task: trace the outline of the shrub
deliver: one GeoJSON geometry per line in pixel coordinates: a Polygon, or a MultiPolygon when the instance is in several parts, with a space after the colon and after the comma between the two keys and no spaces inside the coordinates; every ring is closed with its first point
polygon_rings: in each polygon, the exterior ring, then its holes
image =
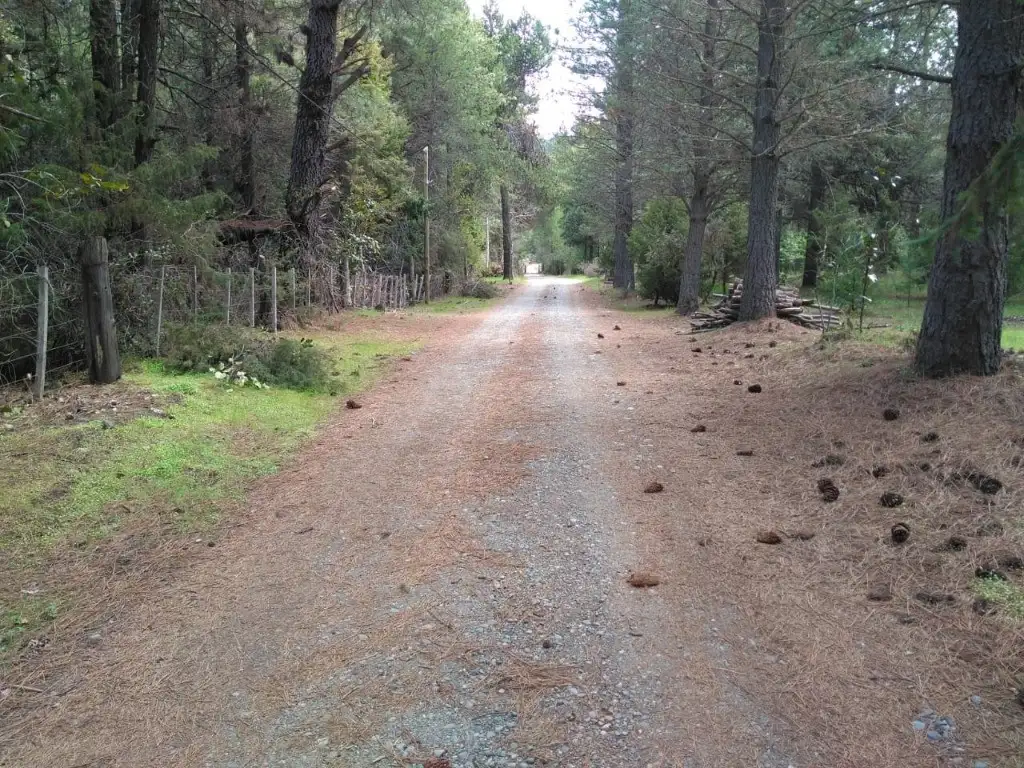
{"type": "Polygon", "coordinates": [[[656,304],[662,299],[674,304],[678,299],[680,278],[680,259],[682,255],[688,227],[688,218],[683,201],[678,198],[667,198],[652,201],[645,207],[642,217],[634,228],[629,241],[629,247],[637,266],[637,291],[643,296],[654,299],[656,304]]]}
{"type": "Polygon", "coordinates": [[[246,360],[247,368],[246,373],[267,384],[284,388],[306,391],[318,391],[326,389],[329,385],[330,369],[328,355],[310,339],[280,339],[271,344],[260,354],[246,360]]]}
{"type": "Polygon", "coordinates": [[[469,281],[463,284],[460,292],[462,297],[468,297],[480,299],[491,299],[498,296],[498,289],[493,284],[482,281],[469,281]]]}
{"type": "Polygon", "coordinates": [[[235,366],[249,377],[272,386],[307,391],[321,391],[330,388],[330,359],[327,353],[308,339],[297,340],[285,338],[276,339],[249,329],[218,326],[189,325],[169,326],[165,343],[165,363],[169,369],[182,373],[207,373],[211,368],[220,369],[224,366],[235,366]]]}

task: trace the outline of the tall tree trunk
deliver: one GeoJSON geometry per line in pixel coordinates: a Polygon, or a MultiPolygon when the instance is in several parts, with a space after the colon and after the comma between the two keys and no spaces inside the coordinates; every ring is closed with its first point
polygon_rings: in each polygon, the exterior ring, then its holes
{"type": "Polygon", "coordinates": [[[757,80],[755,98],[747,252],[740,320],[753,320],[774,316],[777,281],[777,217],[779,164],[778,145],[780,138],[780,124],[777,112],[782,73],[782,53],[784,46],[784,28],[787,10],[784,0],[761,0],[757,65],[757,80]]]}
{"type": "Polygon", "coordinates": [[[503,278],[510,281],[513,279],[512,238],[511,209],[507,185],[503,183],[500,188],[502,227],[503,271],[503,278]]]}
{"type": "Polygon", "coordinates": [[[239,171],[236,181],[236,188],[246,213],[253,215],[256,211],[255,128],[251,107],[251,70],[248,50],[247,27],[243,20],[237,20],[234,27],[234,34],[236,65],[236,82],[239,92],[239,116],[240,144],[239,171]]]}
{"type": "MultiPolygon", "coordinates": [[[[1000,367],[1002,319],[1007,282],[1008,219],[1005,207],[996,201],[983,201],[971,232],[954,228],[944,233],[937,244],[935,260],[929,277],[928,295],[916,352],[916,366],[923,375],[937,377],[961,373],[993,375],[1000,367]]],[[[958,7],[958,41],[952,83],[952,109],[948,132],[942,206],[943,220],[948,220],[960,210],[960,197],[988,167],[1001,146],[1012,137],[1022,83],[1021,68],[1024,63],[1024,16],[1018,0],[964,0],[958,7]]]]}
{"type": "Polygon", "coordinates": [[[702,252],[710,209],[709,186],[709,175],[705,173],[694,178],[695,186],[689,202],[689,227],[682,262],[679,298],[677,304],[677,314],[688,315],[698,310],[700,293],[702,252]]]}
{"type": "Polygon", "coordinates": [[[158,63],[161,0],[139,0],[138,80],[137,101],[139,125],[136,138],[134,158],[136,166],[151,160],[156,140],[155,100],[158,63]]]}
{"type": "Polygon", "coordinates": [[[615,183],[614,235],[613,244],[613,285],[625,293],[634,289],[634,268],[628,248],[628,240],[632,229],[634,212],[633,181],[635,159],[634,154],[634,86],[633,49],[631,0],[619,0],[618,26],[616,31],[615,60],[614,100],[611,106],[615,120],[617,164],[615,183]]]}
{"type": "Polygon", "coordinates": [[[821,209],[824,203],[826,188],[826,180],[823,168],[817,161],[812,163],[807,211],[806,240],[802,287],[817,287],[819,264],[822,246],[823,226],[821,219],[821,209]]]}
{"type": "Polygon", "coordinates": [[[306,37],[306,66],[300,78],[289,180],[286,193],[286,206],[288,214],[303,241],[302,260],[308,269],[315,260],[315,249],[320,229],[319,215],[323,184],[326,178],[326,152],[334,103],[334,70],[337,45],[337,28],[340,0],[311,0],[307,20],[302,30],[306,37]]]}
{"type": "Polygon", "coordinates": [[[118,117],[117,110],[121,86],[120,64],[118,50],[117,17],[117,5],[115,0],[90,0],[90,27],[92,78],[96,109],[97,124],[102,131],[111,127],[118,117]]]}
{"type": "Polygon", "coordinates": [[[677,312],[682,315],[693,314],[699,307],[702,252],[710,208],[711,174],[708,158],[711,154],[711,123],[714,118],[715,58],[715,45],[721,18],[718,0],[708,0],[702,43],[703,52],[699,103],[701,123],[695,127],[693,143],[693,187],[689,202],[689,229],[683,257],[677,312]]]}
{"type": "Polygon", "coordinates": [[[138,59],[139,21],[140,0],[121,0],[120,9],[121,75],[122,79],[121,90],[126,96],[125,101],[136,90],[136,79],[138,59]]]}

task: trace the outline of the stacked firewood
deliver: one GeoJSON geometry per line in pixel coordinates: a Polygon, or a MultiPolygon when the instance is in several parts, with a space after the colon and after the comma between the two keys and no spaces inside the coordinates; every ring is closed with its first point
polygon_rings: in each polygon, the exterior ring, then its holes
{"type": "MultiPolygon", "coordinates": [[[[807,328],[823,330],[840,327],[842,320],[839,308],[818,304],[812,299],[802,298],[796,288],[780,287],[776,291],[776,315],[807,328]]],[[[712,310],[695,313],[691,319],[691,325],[695,331],[709,330],[726,326],[738,320],[742,298],[742,281],[736,281],[726,294],[713,294],[719,301],[712,310]]]]}

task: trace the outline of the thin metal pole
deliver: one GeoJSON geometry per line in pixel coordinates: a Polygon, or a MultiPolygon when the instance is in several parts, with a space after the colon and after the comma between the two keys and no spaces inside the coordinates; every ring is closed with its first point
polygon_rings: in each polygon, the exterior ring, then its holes
{"type": "Polygon", "coordinates": [[[294,311],[297,305],[296,290],[296,271],[294,267],[290,269],[291,298],[292,308],[294,311]]]}
{"type": "Polygon", "coordinates": [[[198,271],[197,265],[193,267],[194,274],[194,321],[198,323],[199,301],[199,294],[198,271]]]}
{"type": "Polygon", "coordinates": [[[158,296],[157,318],[156,341],[155,348],[156,356],[160,357],[160,346],[162,331],[162,316],[166,270],[166,266],[161,266],[158,296]]]}
{"type": "Polygon", "coordinates": [[[226,324],[230,326],[231,318],[232,283],[232,272],[230,268],[227,271],[227,299],[226,320],[226,324]]]}
{"type": "Polygon", "coordinates": [[[250,327],[255,328],[255,268],[250,268],[249,271],[250,293],[250,327]]]}
{"type": "Polygon", "coordinates": [[[35,391],[36,396],[41,399],[45,390],[46,367],[47,363],[48,325],[48,310],[49,290],[48,267],[42,264],[37,266],[38,282],[38,304],[35,391]]]}

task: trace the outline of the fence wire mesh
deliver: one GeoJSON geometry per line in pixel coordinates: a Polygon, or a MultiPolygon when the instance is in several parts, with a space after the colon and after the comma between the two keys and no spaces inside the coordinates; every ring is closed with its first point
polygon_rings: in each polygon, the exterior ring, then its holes
{"type": "MultiPolygon", "coordinates": [[[[343,272],[332,264],[308,275],[295,270],[251,269],[216,270],[180,264],[146,264],[128,260],[110,265],[110,279],[120,346],[123,351],[140,356],[158,356],[170,326],[185,324],[220,325],[273,329],[282,327],[304,312],[358,308],[400,309],[422,300],[426,292],[424,277],[359,270],[351,272],[347,289],[343,272]]],[[[48,272],[46,317],[40,315],[42,282],[39,271],[27,270],[19,274],[0,275],[0,387],[31,386],[41,356],[49,385],[56,383],[56,375],[83,368],[86,358],[81,275],[77,268],[48,272]],[[40,323],[46,321],[46,348],[40,348],[40,323]]],[[[451,278],[436,274],[431,279],[430,298],[441,298],[451,287],[451,278]]]]}

